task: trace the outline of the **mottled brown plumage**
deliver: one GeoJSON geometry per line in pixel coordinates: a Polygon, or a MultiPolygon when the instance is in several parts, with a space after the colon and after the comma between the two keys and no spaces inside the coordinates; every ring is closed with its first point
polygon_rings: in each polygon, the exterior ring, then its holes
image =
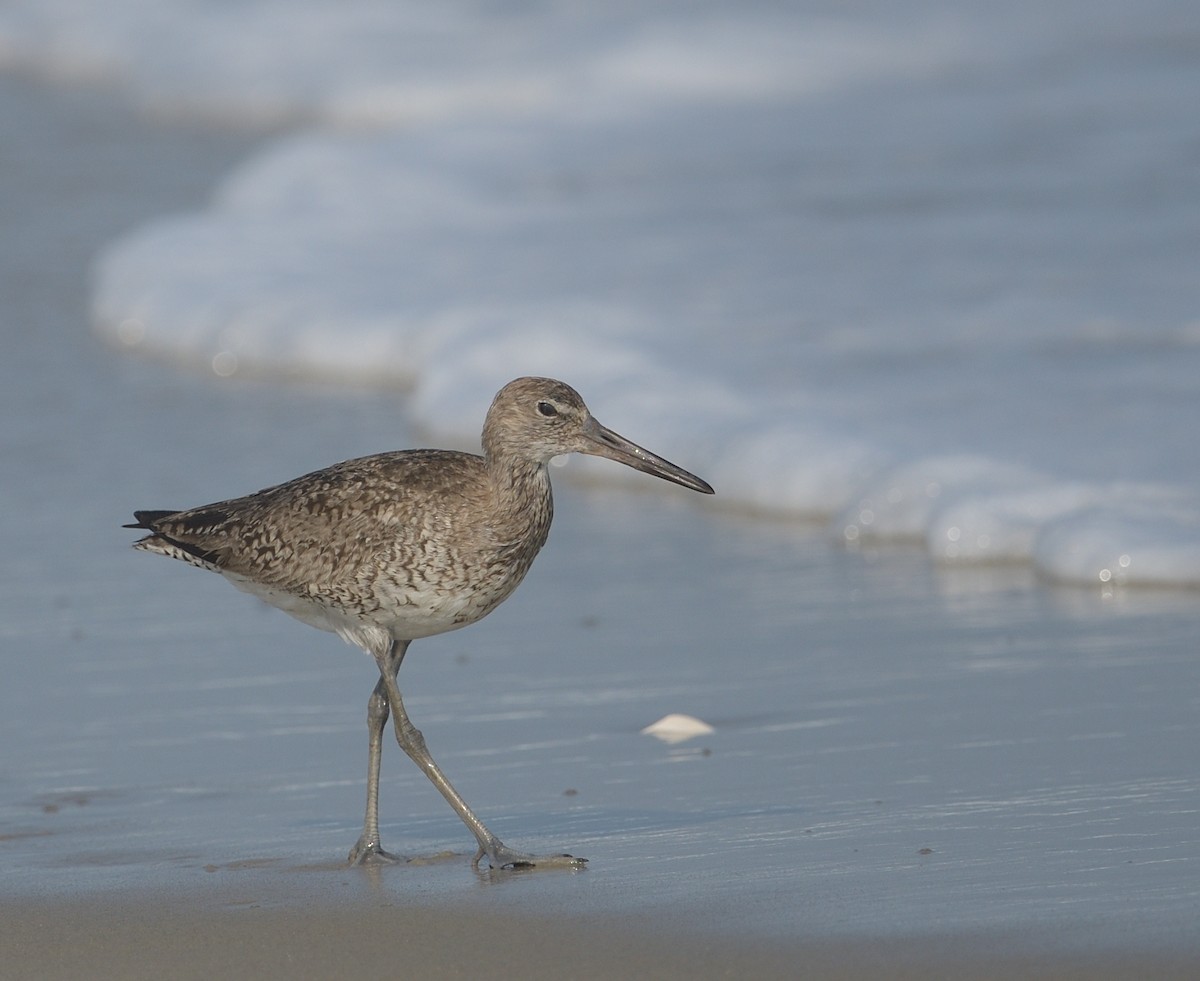
{"type": "Polygon", "coordinates": [[[465,626],[486,616],[520,584],[548,535],[554,509],[546,463],[553,457],[570,451],[604,456],[704,493],[713,493],[708,484],[597,424],[578,394],[566,384],[545,378],[522,378],[509,383],[496,396],[484,422],[482,456],[445,450],[398,451],[349,460],[249,495],[184,511],[136,511],[137,527],[151,531],[134,546],[217,572],[237,586],[313,626],[337,633],[376,658],[381,674],[368,708],[370,743],[367,810],[363,833],[351,854],[352,862],[392,858],[380,847],[377,816],[378,778],[383,726],[392,713],[400,746],[430,777],[475,835],[480,853],[495,867],[581,863],[570,856],[531,857],[507,848],[478,820],[440,772],[406,713],[394,678],[410,641],[465,626]]]}
{"type": "Polygon", "coordinates": [[[552,515],[552,496],[544,467],[532,465],[524,472],[507,476],[522,488],[517,494],[508,493],[509,481],[498,479],[482,457],[448,451],[420,450],[382,454],[344,462],[249,496],[147,520],[144,512],[135,515],[154,532],[135,547],[175,557],[222,574],[241,587],[316,627],[334,630],[368,651],[396,636],[411,640],[464,626],[487,614],[517,587],[546,538],[552,515]]]}

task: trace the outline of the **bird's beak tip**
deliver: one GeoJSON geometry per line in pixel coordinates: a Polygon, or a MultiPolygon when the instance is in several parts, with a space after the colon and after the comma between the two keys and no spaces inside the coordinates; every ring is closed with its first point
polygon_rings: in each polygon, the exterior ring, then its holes
{"type": "Polygon", "coordinates": [[[712,495],[716,492],[706,481],[613,432],[589,417],[584,429],[588,444],[581,452],[608,458],[637,470],[647,473],[707,495],[712,495]]]}

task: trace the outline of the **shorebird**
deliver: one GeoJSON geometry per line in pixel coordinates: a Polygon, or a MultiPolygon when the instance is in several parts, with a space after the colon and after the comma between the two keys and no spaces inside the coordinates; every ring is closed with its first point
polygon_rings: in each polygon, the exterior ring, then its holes
{"type": "Polygon", "coordinates": [[[508,847],[482,823],[441,771],[404,707],[396,676],[411,641],[464,627],[485,617],[517,588],[547,538],[554,510],[547,464],[553,457],[573,452],[601,456],[705,494],[714,493],[707,482],[622,437],[597,422],[575,390],[560,381],[526,376],[505,384],[492,402],[482,429],[482,455],[444,450],[395,451],[349,460],[246,496],[181,511],[136,510],[133,527],[150,531],[133,546],[221,574],[234,585],[314,627],[333,632],[374,657],[380,675],[368,702],[369,747],[366,808],[362,833],[348,856],[352,865],[399,860],[381,846],[378,816],[379,780],[384,731],[390,714],[399,746],[428,777],[472,833],[478,845],[473,867],[486,857],[489,867],[581,866],[587,860],[567,855],[530,855],[508,847]]]}

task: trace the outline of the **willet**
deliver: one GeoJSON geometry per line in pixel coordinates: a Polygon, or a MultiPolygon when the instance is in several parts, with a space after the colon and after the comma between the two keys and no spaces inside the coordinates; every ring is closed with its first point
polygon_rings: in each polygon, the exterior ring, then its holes
{"type": "Polygon", "coordinates": [[[411,641],[473,624],[497,607],[521,582],[548,536],[554,507],[547,465],[554,456],[575,452],[605,457],[708,495],[714,491],[706,482],[598,424],[574,389],[553,379],[527,377],[512,381],[500,390],[487,413],[482,434],[483,456],[444,450],[397,451],[350,460],[247,496],[182,511],[136,511],[133,527],[151,531],[133,546],[220,573],[239,588],[313,626],[335,633],[373,656],[381,674],[368,702],[369,757],[364,830],[348,856],[353,864],[397,859],[381,847],[378,819],[379,779],[383,732],[390,714],[399,746],[429,778],[477,839],[476,866],[485,856],[491,867],[580,866],[587,860],[567,855],[528,855],[507,847],[484,825],[441,772],[405,710],[396,675],[411,641]]]}

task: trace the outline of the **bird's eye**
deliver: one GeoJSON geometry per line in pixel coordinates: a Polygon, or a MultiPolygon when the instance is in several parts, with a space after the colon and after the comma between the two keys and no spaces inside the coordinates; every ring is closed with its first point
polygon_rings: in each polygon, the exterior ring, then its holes
{"type": "Polygon", "coordinates": [[[545,417],[553,417],[559,414],[556,407],[552,402],[544,401],[538,401],[536,406],[539,413],[545,417]]]}

